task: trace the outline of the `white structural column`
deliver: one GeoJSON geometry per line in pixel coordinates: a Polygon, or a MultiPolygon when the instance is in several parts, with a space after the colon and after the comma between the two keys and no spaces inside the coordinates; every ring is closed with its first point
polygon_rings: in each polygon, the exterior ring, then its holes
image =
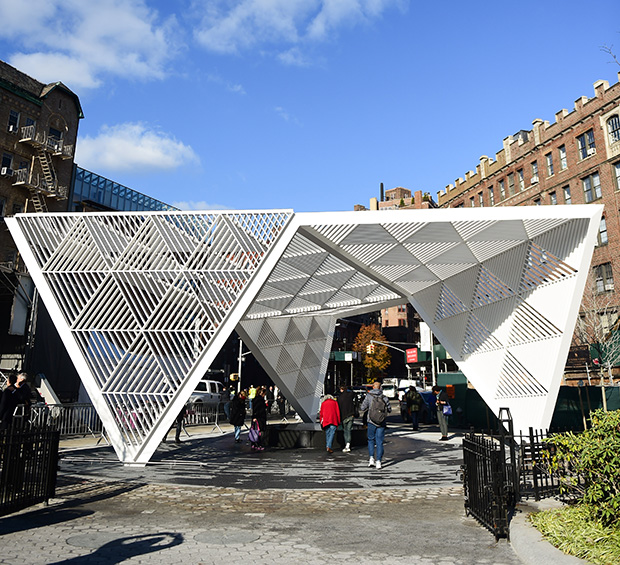
{"type": "Polygon", "coordinates": [[[511,408],[516,430],[549,426],[595,243],[602,206],[565,206],[365,212],[294,213],[287,211],[180,212],[19,215],[6,221],[41,295],[122,462],[145,464],[174,419],[234,328],[306,422],[315,421],[337,319],[410,301],[496,414],[504,406],[511,408]]]}

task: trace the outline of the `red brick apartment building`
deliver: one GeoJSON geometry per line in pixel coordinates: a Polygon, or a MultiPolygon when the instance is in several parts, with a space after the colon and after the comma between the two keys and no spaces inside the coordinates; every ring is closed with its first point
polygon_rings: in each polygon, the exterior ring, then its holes
{"type": "MultiPolygon", "coordinates": [[[[620,280],[620,82],[610,86],[607,81],[600,80],[594,83],[594,97],[582,96],[576,100],[572,111],[563,109],[556,113],[554,124],[538,119],[533,121],[531,130],[522,130],[503,140],[503,148],[492,158],[482,156],[475,170],[467,172],[464,179],[460,178],[438,193],[438,207],[463,207],[573,204],[604,204],[604,213],[600,226],[597,246],[592,260],[594,293],[606,296],[617,310],[620,300],[614,282],[620,280]]],[[[607,327],[616,320],[617,312],[601,321],[607,327]]]]}

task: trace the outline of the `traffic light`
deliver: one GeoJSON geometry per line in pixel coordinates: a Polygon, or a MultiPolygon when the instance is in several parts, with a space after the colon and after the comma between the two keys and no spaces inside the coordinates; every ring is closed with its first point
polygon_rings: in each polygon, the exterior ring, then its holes
{"type": "Polygon", "coordinates": [[[369,354],[369,355],[374,353],[374,344],[368,344],[366,348],[366,353],[369,354]]]}

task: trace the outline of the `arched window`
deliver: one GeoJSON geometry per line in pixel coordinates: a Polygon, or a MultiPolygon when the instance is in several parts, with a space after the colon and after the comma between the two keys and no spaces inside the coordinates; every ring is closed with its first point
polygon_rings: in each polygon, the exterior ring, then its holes
{"type": "Polygon", "coordinates": [[[607,126],[610,144],[615,142],[620,141],[620,117],[617,115],[613,115],[607,122],[607,126]]]}

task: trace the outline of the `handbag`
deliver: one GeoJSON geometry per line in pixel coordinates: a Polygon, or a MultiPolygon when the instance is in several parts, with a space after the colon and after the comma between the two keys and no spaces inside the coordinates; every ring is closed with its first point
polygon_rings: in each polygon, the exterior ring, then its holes
{"type": "Polygon", "coordinates": [[[449,404],[445,404],[443,407],[443,414],[447,416],[452,415],[452,409],[450,405],[449,404]]]}
{"type": "Polygon", "coordinates": [[[249,432],[248,437],[250,441],[250,442],[257,443],[260,439],[260,428],[257,421],[254,421],[251,426],[249,432]]]}

